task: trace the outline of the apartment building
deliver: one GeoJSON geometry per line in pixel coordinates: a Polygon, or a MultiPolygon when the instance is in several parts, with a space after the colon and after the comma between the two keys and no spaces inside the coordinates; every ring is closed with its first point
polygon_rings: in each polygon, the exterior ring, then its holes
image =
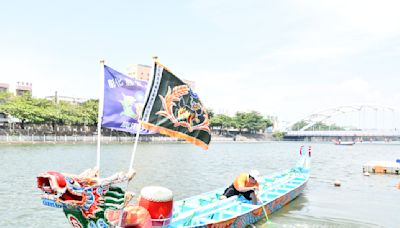
{"type": "Polygon", "coordinates": [[[28,82],[22,82],[18,81],[15,85],[11,85],[7,83],[0,83],[0,92],[9,92],[19,96],[29,93],[28,94],[32,95],[32,83],[28,82]]]}
{"type": "MultiPolygon", "coordinates": [[[[130,76],[133,78],[140,80],[148,81],[150,79],[150,75],[152,75],[153,74],[151,66],[140,64],[132,64],[128,66],[128,76],[130,76]]],[[[195,83],[196,82],[183,79],[182,79],[185,83],[189,85],[194,91],[195,89],[195,83]]]]}

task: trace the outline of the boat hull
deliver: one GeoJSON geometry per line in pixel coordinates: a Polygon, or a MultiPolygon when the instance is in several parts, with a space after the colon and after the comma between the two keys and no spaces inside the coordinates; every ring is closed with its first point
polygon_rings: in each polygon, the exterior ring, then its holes
{"type": "Polygon", "coordinates": [[[267,176],[261,177],[260,183],[260,190],[257,195],[259,202],[256,206],[242,196],[235,196],[220,200],[219,199],[224,189],[223,188],[186,199],[174,202],[173,216],[168,227],[244,227],[247,225],[252,224],[266,218],[265,213],[270,214],[280,209],[285,205],[289,203],[301,194],[306,186],[309,178],[309,172],[311,151],[308,153],[301,153],[301,156],[294,168],[267,176]]]}
{"type": "MultiPolygon", "coordinates": [[[[237,217],[228,220],[202,226],[194,226],[199,228],[202,227],[214,228],[215,227],[221,228],[228,227],[244,227],[250,224],[252,224],[266,218],[261,205],[259,207],[247,213],[237,217]]],[[[264,204],[265,209],[267,214],[270,214],[280,209],[289,203],[300,195],[306,186],[306,181],[304,184],[284,195],[271,202],[264,204]]]]}

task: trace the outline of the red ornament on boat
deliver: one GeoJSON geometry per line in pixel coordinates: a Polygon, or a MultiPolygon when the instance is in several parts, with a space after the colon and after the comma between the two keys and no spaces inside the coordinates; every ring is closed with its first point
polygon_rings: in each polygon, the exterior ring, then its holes
{"type": "Polygon", "coordinates": [[[172,191],[164,187],[154,186],[147,186],[142,189],[141,192],[139,203],[140,206],[146,208],[149,212],[153,222],[153,226],[165,226],[170,223],[170,219],[172,215],[173,200],[173,196],[172,191]]]}

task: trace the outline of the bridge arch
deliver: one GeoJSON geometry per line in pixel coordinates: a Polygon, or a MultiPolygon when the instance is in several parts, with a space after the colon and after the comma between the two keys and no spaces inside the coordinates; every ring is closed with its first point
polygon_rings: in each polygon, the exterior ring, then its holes
{"type": "MultiPolygon", "coordinates": [[[[299,131],[304,131],[310,128],[316,124],[321,122],[325,123],[334,117],[345,114],[355,112],[360,112],[368,110],[371,111],[378,111],[378,110],[391,112],[394,116],[395,113],[400,113],[400,109],[396,107],[386,105],[374,104],[355,104],[351,105],[347,105],[339,106],[321,110],[317,112],[311,114],[299,120],[294,122],[288,126],[288,130],[292,129],[295,124],[299,122],[303,121],[308,124],[300,129],[295,129],[299,131]]],[[[400,115],[399,118],[400,120],[400,115]]]]}

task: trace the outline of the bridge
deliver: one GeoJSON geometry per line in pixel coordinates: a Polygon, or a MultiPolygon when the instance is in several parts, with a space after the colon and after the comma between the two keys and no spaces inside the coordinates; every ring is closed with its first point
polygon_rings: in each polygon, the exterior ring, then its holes
{"type": "Polygon", "coordinates": [[[357,105],[348,105],[335,107],[316,112],[309,115],[288,125],[285,130],[285,139],[290,140],[323,141],[340,139],[344,141],[385,141],[400,140],[400,109],[391,106],[371,104],[359,104],[357,105]]]}

